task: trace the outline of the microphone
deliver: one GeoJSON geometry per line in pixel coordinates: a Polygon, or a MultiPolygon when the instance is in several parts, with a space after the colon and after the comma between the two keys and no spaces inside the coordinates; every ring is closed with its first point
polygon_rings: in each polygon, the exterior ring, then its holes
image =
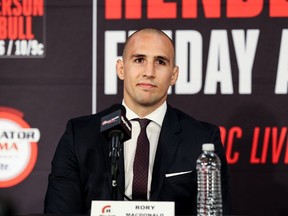
{"type": "Polygon", "coordinates": [[[101,132],[107,140],[108,141],[114,136],[119,136],[119,140],[123,142],[128,141],[131,137],[131,133],[132,127],[130,122],[126,117],[126,111],[125,107],[121,104],[116,104],[111,107],[111,113],[101,118],[101,126],[100,130],[101,132]]]}
{"type": "Polygon", "coordinates": [[[120,152],[122,149],[122,143],[130,139],[131,135],[132,126],[130,122],[126,117],[126,110],[124,106],[120,104],[116,104],[111,107],[111,113],[101,118],[101,126],[100,130],[104,137],[109,141],[110,145],[110,149],[109,156],[111,159],[111,171],[112,183],[111,181],[112,187],[112,199],[117,201],[117,184],[118,170],[117,161],[120,156],[120,152]]]}

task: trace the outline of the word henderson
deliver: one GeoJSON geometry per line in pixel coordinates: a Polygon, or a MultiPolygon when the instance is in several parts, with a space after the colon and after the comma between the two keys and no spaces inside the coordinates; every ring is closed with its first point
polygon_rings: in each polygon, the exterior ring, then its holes
{"type": "MultiPolygon", "coordinates": [[[[146,14],[148,19],[173,19],[180,18],[189,19],[197,18],[199,6],[197,5],[198,1],[196,0],[182,0],[180,11],[176,9],[179,7],[178,2],[164,2],[164,0],[147,0],[146,14]],[[181,11],[181,15],[176,13],[181,11]]],[[[105,0],[105,19],[123,19],[123,14],[122,10],[124,7],[125,13],[125,19],[138,19],[147,18],[142,14],[142,10],[145,6],[141,0],[105,0]]],[[[263,9],[265,0],[226,0],[226,18],[250,18],[259,16],[263,9]]],[[[220,18],[223,14],[221,14],[222,2],[221,0],[201,0],[205,18],[220,18]]],[[[288,17],[288,0],[269,0],[269,17],[288,17]]]]}
{"type": "Polygon", "coordinates": [[[0,6],[0,15],[3,16],[43,16],[44,12],[44,0],[2,0],[0,6]]]}

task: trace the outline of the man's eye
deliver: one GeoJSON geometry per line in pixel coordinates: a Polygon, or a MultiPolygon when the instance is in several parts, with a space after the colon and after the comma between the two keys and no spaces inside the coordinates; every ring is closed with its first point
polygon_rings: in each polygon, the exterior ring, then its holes
{"type": "Polygon", "coordinates": [[[159,58],[156,62],[161,65],[166,65],[166,62],[164,60],[160,59],[159,58]]]}
{"type": "Polygon", "coordinates": [[[134,61],[134,62],[139,63],[145,62],[144,61],[144,59],[142,58],[136,58],[134,61]]]}

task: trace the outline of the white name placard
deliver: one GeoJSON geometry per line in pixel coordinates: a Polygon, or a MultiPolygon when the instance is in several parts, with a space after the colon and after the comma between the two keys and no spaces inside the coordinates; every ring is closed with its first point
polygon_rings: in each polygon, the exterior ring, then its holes
{"type": "Polygon", "coordinates": [[[91,208],[91,212],[90,216],[175,216],[175,206],[174,202],[170,202],[158,201],[160,202],[152,201],[92,201],[91,208]]]}

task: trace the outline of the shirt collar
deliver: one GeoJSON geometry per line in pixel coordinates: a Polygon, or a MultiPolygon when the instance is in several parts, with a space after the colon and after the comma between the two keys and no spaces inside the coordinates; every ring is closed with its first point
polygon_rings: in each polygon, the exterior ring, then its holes
{"type": "MultiPolygon", "coordinates": [[[[163,122],[164,118],[167,108],[167,104],[166,100],[163,104],[151,113],[144,117],[151,120],[156,123],[161,127],[163,122]]],[[[131,120],[132,119],[136,118],[140,118],[139,116],[130,109],[129,108],[125,103],[123,99],[122,104],[126,109],[126,115],[127,119],[131,120]]]]}

